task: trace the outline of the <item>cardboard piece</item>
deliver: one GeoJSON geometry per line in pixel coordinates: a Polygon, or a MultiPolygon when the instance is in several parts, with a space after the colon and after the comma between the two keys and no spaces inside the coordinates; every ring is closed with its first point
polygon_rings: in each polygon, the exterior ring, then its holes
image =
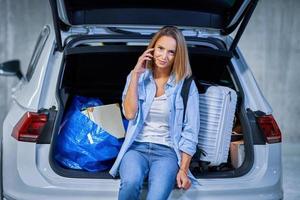
{"type": "Polygon", "coordinates": [[[114,103],[116,104],[110,104],[93,107],[87,108],[86,110],[82,111],[82,113],[89,117],[92,121],[105,130],[105,131],[119,139],[120,138],[124,138],[125,136],[125,131],[122,119],[120,107],[118,103],[114,103]]]}
{"type": "Polygon", "coordinates": [[[231,142],[230,147],[230,149],[231,163],[234,168],[239,168],[242,164],[244,160],[245,156],[244,147],[244,141],[242,140],[237,141],[231,142]]]}

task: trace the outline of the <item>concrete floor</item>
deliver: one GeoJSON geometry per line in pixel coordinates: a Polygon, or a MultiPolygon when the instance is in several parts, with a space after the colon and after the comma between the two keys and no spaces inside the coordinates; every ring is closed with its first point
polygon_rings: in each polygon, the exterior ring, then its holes
{"type": "Polygon", "coordinates": [[[283,168],[283,178],[284,198],[286,200],[299,200],[300,198],[300,173],[298,169],[300,165],[300,143],[284,143],[283,145],[282,152],[283,158],[282,156],[283,168]]]}

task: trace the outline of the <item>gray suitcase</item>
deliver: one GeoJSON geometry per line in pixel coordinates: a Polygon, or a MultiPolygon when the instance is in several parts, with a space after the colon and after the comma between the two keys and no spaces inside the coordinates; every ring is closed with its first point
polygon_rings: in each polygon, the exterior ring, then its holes
{"type": "MultiPolygon", "coordinates": [[[[228,87],[215,85],[211,85],[206,83],[201,83],[201,90],[198,83],[197,86],[199,91],[200,109],[200,130],[199,135],[198,148],[202,153],[197,156],[199,156],[199,160],[207,162],[209,166],[217,166],[222,163],[226,163],[228,156],[233,125],[234,116],[236,108],[237,99],[237,95],[235,91],[228,87]]],[[[189,89],[189,85],[188,81],[185,81],[181,94],[183,98],[184,103],[185,107],[187,99],[186,94],[189,89]]]]}

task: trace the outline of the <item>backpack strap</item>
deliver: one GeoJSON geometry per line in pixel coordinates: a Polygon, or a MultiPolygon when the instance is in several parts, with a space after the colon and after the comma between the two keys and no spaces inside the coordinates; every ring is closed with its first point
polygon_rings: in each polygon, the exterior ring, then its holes
{"type": "MultiPolygon", "coordinates": [[[[183,121],[184,121],[186,110],[187,103],[189,94],[190,86],[192,82],[193,79],[194,81],[194,77],[192,76],[187,78],[186,78],[183,83],[182,89],[181,90],[181,94],[183,101],[184,108],[183,115],[183,121]]],[[[193,157],[192,162],[198,162],[199,159],[202,153],[205,157],[207,154],[207,152],[202,149],[197,148],[196,154],[193,157]]],[[[201,82],[195,81],[196,86],[199,92],[199,87],[201,91],[201,92],[205,92],[205,89],[202,84],[199,83],[201,82]]],[[[209,164],[209,162],[205,162],[201,161],[202,168],[205,167],[206,171],[209,164]]],[[[182,128],[183,130],[183,127],[182,128]]]]}
{"type": "Polygon", "coordinates": [[[187,103],[189,94],[190,86],[192,82],[192,81],[194,78],[195,77],[191,76],[187,78],[186,77],[183,83],[182,89],[181,90],[181,94],[183,101],[184,110],[183,111],[183,121],[184,121],[186,110],[187,103]]]}

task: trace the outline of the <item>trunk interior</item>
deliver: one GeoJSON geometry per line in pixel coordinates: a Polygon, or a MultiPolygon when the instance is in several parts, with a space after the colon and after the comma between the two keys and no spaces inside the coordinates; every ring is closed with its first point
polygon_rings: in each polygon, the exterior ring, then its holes
{"type": "MultiPolygon", "coordinates": [[[[121,95],[124,88],[127,76],[136,64],[137,59],[145,49],[144,45],[129,46],[125,43],[103,43],[99,46],[80,45],[70,48],[65,51],[65,60],[60,75],[60,83],[57,92],[60,105],[57,119],[55,123],[55,130],[58,130],[63,118],[64,112],[69,108],[72,98],[76,95],[100,98],[103,104],[119,103],[121,106],[121,95]]],[[[230,59],[223,53],[206,46],[200,45],[189,45],[189,53],[193,74],[198,80],[212,83],[229,87],[237,91],[238,96],[238,100],[231,140],[231,147],[227,163],[221,164],[220,166],[208,167],[202,162],[192,161],[190,169],[196,178],[202,178],[233,177],[236,170],[240,167],[244,160],[243,156],[247,156],[244,151],[243,145],[232,145],[235,142],[243,144],[243,136],[245,132],[242,125],[241,104],[242,97],[233,83],[230,64],[230,59]],[[238,161],[233,161],[233,157],[238,157],[240,164],[235,163],[238,161]]],[[[60,165],[53,157],[53,146],[55,146],[55,139],[58,133],[55,131],[53,137],[52,148],[50,156],[50,160],[51,166],[55,172],[63,176],[78,178],[104,178],[102,179],[112,178],[107,171],[99,172],[94,173],[80,170],[68,169],[60,165]]]]}

